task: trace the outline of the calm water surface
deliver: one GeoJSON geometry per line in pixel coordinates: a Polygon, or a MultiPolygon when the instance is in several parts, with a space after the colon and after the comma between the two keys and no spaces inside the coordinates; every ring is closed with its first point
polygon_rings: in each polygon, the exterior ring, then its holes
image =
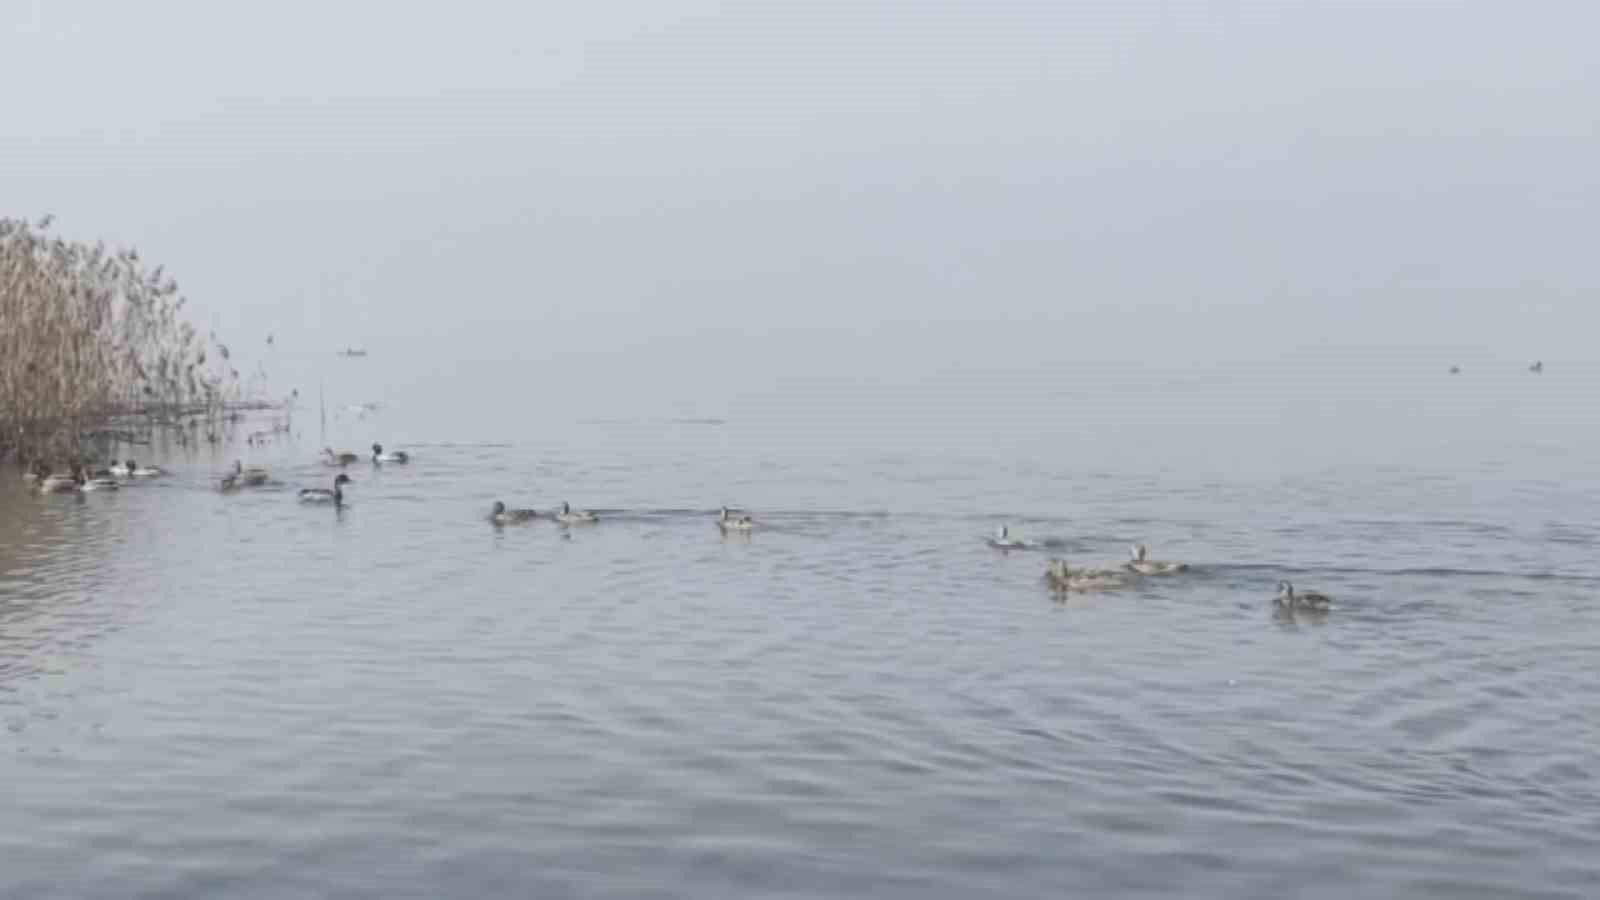
{"type": "Polygon", "coordinates": [[[1069,384],[998,396],[979,376],[961,390],[815,385],[695,413],[729,419],[725,425],[673,424],[671,415],[555,416],[505,426],[442,402],[330,420],[330,442],[361,448],[376,437],[416,452],[410,467],[356,466],[348,509],[302,508],[292,489],[325,482],[313,409],[300,415],[301,439],[238,453],[273,468],[279,487],[219,497],[209,479],[234,457],[164,453],[174,477],[105,495],[36,497],[11,473],[0,480],[0,888],[4,897],[1056,897],[1600,897],[1600,558],[1600,448],[1577,387],[1546,375],[1547,399],[1343,387],[1306,406],[1300,390],[1156,379],[1092,403],[1069,384]],[[1039,582],[1048,552],[994,553],[981,539],[1000,521],[1078,562],[1116,562],[1136,539],[1196,566],[1191,575],[1058,603],[1039,582]],[[493,499],[546,508],[564,499],[602,511],[597,528],[491,527],[483,519],[493,499]],[[1335,594],[1339,608],[1324,619],[1275,617],[1269,602],[1278,577],[1335,594]],[[769,526],[748,538],[722,538],[711,516],[723,502],[747,506],[769,526]]]}

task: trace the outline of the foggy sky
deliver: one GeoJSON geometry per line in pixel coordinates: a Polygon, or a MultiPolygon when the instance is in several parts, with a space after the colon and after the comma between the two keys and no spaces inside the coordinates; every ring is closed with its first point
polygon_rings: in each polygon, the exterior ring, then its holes
{"type": "Polygon", "coordinates": [[[1600,81],[1593,58],[1600,8],[1586,2],[999,2],[960,0],[386,4],[289,2],[243,6],[186,0],[141,4],[94,0],[0,3],[5,112],[0,118],[0,214],[57,214],[63,234],[135,244],[175,272],[208,325],[245,342],[274,331],[289,346],[468,344],[489,353],[603,352],[655,346],[763,347],[746,364],[803,365],[844,333],[862,365],[1028,364],[1049,359],[1260,358],[1330,344],[1586,359],[1600,319],[1600,258],[1589,248],[1600,229],[1600,81]]]}

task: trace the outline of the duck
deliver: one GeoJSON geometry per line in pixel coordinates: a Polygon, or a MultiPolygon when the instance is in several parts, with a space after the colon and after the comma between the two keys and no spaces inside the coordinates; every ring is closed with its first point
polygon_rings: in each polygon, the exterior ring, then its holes
{"type": "Polygon", "coordinates": [[[226,492],[246,487],[255,487],[265,484],[269,479],[269,474],[266,469],[258,467],[244,468],[241,461],[236,460],[234,469],[220,480],[219,489],[226,492]]]}
{"type": "Polygon", "coordinates": [[[334,478],[334,485],[331,490],[322,488],[307,488],[300,491],[298,496],[299,502],[314,503],[332,503],[336,506],[342,506],[342,485],[354,482],[348,475],[341,473],[334,478]]]}
{"type": "Polygon", "coordinates": [[[409,454],[404,451],[394,451],[385,453],[381,444],[376,443],[372,445],[374,463],[391,463],[404,464],[409,462],[409,454]]]}
{"type": "Polygon", "coordinates": [[[720,509],[718,524],[720,529],[724,531],[751,531],[755,526],[753,519],[747,515],[735,515],[728,507],[724,506],[720,509]]]}
{"type": "Polygon", "coordinates": [[[1449,370],[1449,374],[1453,375],[1457,375],[1461,373],[1461,368],[1456,365],[1452,365],[1449,370]]]}
{"type": "Polygon", "coordinates": [[[1289,611],[1300,610],[1316,612],[1325,612],[1332,608],[1332,601],[1328,595],[1315,591],[1296,592],[1292,584],[1286,580],[1281,580],[1278,584],[1278,592],[1274,602],[1276,606],[1289,611]]]}
{"type": "Polygon", "coordinates": [[[1028,545],[1026,541],[1010,537],[1008,526],[1003,524],[998,526],[994,535],[987,539],[987,543],[995,549],[1004,550],[1025,549],[1028,545]]]}
{"type": "Polygon", "coordinates": [[[1542,360],[1540,360],[1529,366],[1529,371],[1535,374],[1542,374],[1544,367],[1542,360]]]}
{"type": "Polygon", "coordinates": [[[38,482],[38,490],[42,493],[65,493],[76,492],[78,488],[77,478],[73,475],[66,475],[51,473],[41,477],[38,482]]]}
{"type": "Polygon", "coordinates": [[[139,466],[134,459],[128,459],[120,466],[113,464],[108,470],[112,476],[133,477],[145,478],[162,476],[166,474],[165,470],[154,466],[139,466]]]}
{"type": "Polygon", "coordinates": [[[592,512],[583,510],[573,510],[568,503],[564,501],[555,517],[558,522],[564,525],[587,524],[598,522],[598,516],[592,512]]]}
{"type": "Polygon", "coordinates": [[[1056,559],[1049,563],[1046,570],[1045,578],[1052,588],[1058,591],[1089,591],[1111,589],[1124,586],[1126,582],[1124,573],[1116,570],[1094,569],[1072,569],[1064,560],[1056,559]]]}
{"type": "Polygon", "coordinates": [[[1146,576],[1176,574],[1187,570],[1188,566],[1184,563],[1157,561],[1147,559],[1148,547],[1141,543],[1131,548],[1131,557],[1129,562],[1125,564],[1124,568],[1137,574],[1146,576]]]}
{"type": "Polygon", "coordinates": [[[495,501],[490,516],[490,521],[497,525],[518,524],[534,520],[539,516],[535,509],[508,509],[502,501],[495,501]]]}
{"type": "Polygon", "coordinates": [[[242,486],[259,486],[265,484],[270,478],[269,472],[265,468],[253,466],[248,468],[242,466],[242,462],[236,459],[234,475],[239,481],[242,486]]]}
{"type": "Polygon", "coordinates": [[[75,480],[76,488],[79,492],[90,492],[108,490],[118,490],[122,484],[110,476],[101,476],[87,477],[80,471],[75,480]]]}
{"type": "Polygon", "coordinates": [[[330,447],[325,447],[323,451],[324,457],[324,461],[325,465],[342,467],[357,462],[359,458],[356,454],[346,451],[336,452],[330,447]]]}

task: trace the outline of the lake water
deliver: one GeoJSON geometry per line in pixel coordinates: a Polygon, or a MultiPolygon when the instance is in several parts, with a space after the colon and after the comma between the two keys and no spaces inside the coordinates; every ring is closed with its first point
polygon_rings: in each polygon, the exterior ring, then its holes
{"type": "Polygon", "coordinates": [[[897,380],[796,376],[673,395],[662,386],[487,362],[398,379],[399,364],[380,355],[305,369],[295,439],[199,455],[139,447],[175,474],[112,494],[37,497],[8,469],[0,488],[0,897],[1260,897],[1600,897],[1600,436],[1586,391],[1597,372],[1553,363],[1544,377],[1474,365],[1458,378],[1393,364],[1179,373],[1069,367],[1036,375],[953,371],[897,380]],[[1195,566],[1189,575],[1058,601],[1039,580],[1051,552],[995,553],[982,539],[1000,521],[1079,563],[1117,563],[1134,540],[1195,566]],[[293,488],[324,484],[315,382],[327,385],[329,443],[358,450],[376,439],[416,454],[407,467],[356,465],[347,509],[301,507],[293,488]],[[595,528],[491,527],[484,518],[493,500],[548,508],[564,499],[601,512],[595,528]],[[1327,618],[1275,616],[1270,600],[1279,577],[1336,596],[1327,618]],[[279,486],[223,497],[211,479],[237,456],[272,468],[279,486]],[[749,508],[766,526],[748,538],[720,536],[712,512],[723,502],[749,508]],[[344,407],[368,399],[390,404],[362,418],[344,407]]]}

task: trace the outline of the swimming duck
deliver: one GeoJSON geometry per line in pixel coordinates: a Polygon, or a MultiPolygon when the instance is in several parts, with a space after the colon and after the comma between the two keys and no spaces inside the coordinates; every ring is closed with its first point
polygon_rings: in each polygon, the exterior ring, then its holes
{"type": "Polygon", "coordinates": [[[374,463],[393,463],[404,464],[409,462],[409,454],[404,451],[396,451],[385,453],[381,444],[375,443],[372,446],[374,463]]]}
{"type": "Polygon", "coordinates": [[[558,522],[565,525],[586,524],[598,522],[598,516],[591,512],[583,510],[573,510],[568,503],[564,501],[555,517],[558,522]]]}
{"type": "Polygon", "coordinates": [[[1125,568],[1138,574],[1148,576],[1174,574],[1186,571],[1188,567],[1185,563],[1166,562],[1147,559],[1148,547],[1142,543],[1134,546],[1131,550],[1131,557],[1129,562],[1125,564],[1125,568]]]}
{"type": "Polygon", "coordinates": [[[357,462],[359,458],[356,454],[345,451],[336,453],[331,447],[325,447],[323,451],[324,457],[324,461],[325,465],[342,467],[357,462]]]}
{"type": "Polygon", "coordinates": [[[79,492],[90,492],[108,490],[118,490],[122,484],[113,478],[106,476],[87,477],[80,471],[75,480],[76,488],[79,492]]]}
{"type": "Polygon", "coordinates": [[[1010,537],[1008,525],[1001,524],[996,530],[995,534],[986,541],[993,548],[1003,550],[1023,549],[1028,546],[1026,541],[1010,537]]]}
{"type": "Polygon", "coordinates": [[[1332,605],[1330,596],[1314,591],[1296,593],[1292,584],[1286,580],[1278,582],[1278,592],[1274,602],[1277,607],[1292,611],[1297,609],[1315,612],[1324,612],[1330,610],[1332,605]]]}
{"type": "Polygon", "coordinates": [[[65,493],[74,492],[78,490],[77,479],[74,475],[64,475],[51,473],[39,478],[38,489],[41,493],[65,493]]]}
{"type": "Polygon", "coordinates": [[[1453,375],[1457,375],[1461,373],[1461,367],[1454,365],[1452,365],[1449,370],[1449,374],[1453,375]]]}
{"type": "Polygon", "coordinates": [[[334,485],[332,489],[314,488],[301,489],[298,496],[300,502],[315,503],[332,503],[336,506],[342,505],[342,485],[354,482],[348,475],[341,473],[334,480],[334,485]]]}
{"type": "Polygon", "coordinates": [[[265,468],[253,466],[248,468],[243,467],[241,461],[236,460],[234,475],[242,486],[253,487],[265,484],[269,479],[269,473],[265,468]]]}
{"type": "Polygon", "coordinates": [[[233,471],[226,475],[220,480],[219,489],[226,492],[246,487],[255,487],[265,484],[269,479],[269,474],[266,469],[258,467],[245,468],[240,461],[236,460],[233,471]]]}
{"type": "Polygon", "coordinates": [[[720,510],[718,524],[720,529],[724,531],[751,531],[755,526],[753,519],[747,515],[735,515],[728,507],[724,506],[720,510]]]}
{"type": "Polygon", "coordinates": [[[150,466],[140,467],[134,459],[129,459],[120,465],[113,464],[108,470],[111,476],[134,477],[144,478],[161,476],[166,474],[164,470],[158,467],[150,466]]]}
{"type": "Polygon", "coordinates": [[[497,525],[514,524],[522,523],[536,519],[539,514],[533,509],[508,509],[502,501],[495,501],[489,520],[497,525]]]}
{"type": "Polygon", "coordinates": [[[1126,582],[1124,573],[1116,570],[1094,569],[1071,569],[1064,560],[1057,559],[1050,562],[1046,569],[1045,578],[1052,588],[1058,591],[1088,591],[1110,589],[1124,586],[1126,582]]]}
{"type": "Polygon", "coordinates": [[[1542,360],[1541,361],[1537,361],[1529,367],[1529,371],[1536,374],[1542,374],[1544,367],[1542,360]]]}

